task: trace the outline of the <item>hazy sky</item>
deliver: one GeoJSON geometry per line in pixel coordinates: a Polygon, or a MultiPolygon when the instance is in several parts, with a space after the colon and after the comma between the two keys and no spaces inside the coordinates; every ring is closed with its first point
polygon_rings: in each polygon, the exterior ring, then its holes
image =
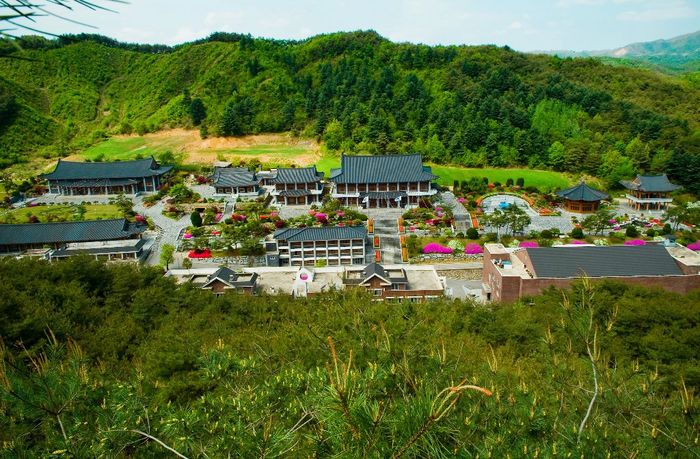
{"type": "Polygon", "coordinates": [[[130,0],[128,4],[112,3],[107,0],[93,0],[117,10],[117,14],[102,11],[94,12],[79,6],[72,12],[54,8],[55,12],[96,26],[96,30],[48,17],[38,18],[39,27],[54,33],[97,33],[128,42],[176,44],[204,37],[215,31],[249,33],[255,36],[298,39],[329,32],[374,29],[383,36],[395,41],[434,44],[488,44],[507,45],[522,51],[559,49],[588,50],[616,48],[629,43],[671,37],[700,30],[700,0],[393,0],[130,0]]]}

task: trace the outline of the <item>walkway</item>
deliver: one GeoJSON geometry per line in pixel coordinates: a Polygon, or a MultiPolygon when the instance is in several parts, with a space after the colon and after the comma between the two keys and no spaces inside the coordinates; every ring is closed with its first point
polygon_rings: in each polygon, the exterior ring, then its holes
{"type": "Polygon", "coordinates": [[[381,263],[386,264],[402,264],[401,256],[400,237],[398,233],[398,217],[388,216],[374,219],[374,236],[378,236],[380,240],[380,248],[382,256],[381,263]]]}
{"type": "Polygon", "coordinates": [[[467,229],[471,227],[471,219],[469,214],[462,204],[460,203],[452,192],[440,192],[440,197],[444,203],[452,208],[453,214],[455,221],[455,228],[456,232],[466,233],[467,229]]]}
{"type": "Polygon", "coordinates": [[[163,244],[169,244],[177,247],[178,241],[185,229],[191,224],[189,215],[184,216],[178,220],[174,220],[161,214],[165,204],[162,200],[150,207],[144,207],[142,196],[137,196],[134,200],[134,211],[150,219],[156,227],[157,235],[149,256],[145,261],[148,265],[158,265],[160,261],[161,248],[163,244]]]}

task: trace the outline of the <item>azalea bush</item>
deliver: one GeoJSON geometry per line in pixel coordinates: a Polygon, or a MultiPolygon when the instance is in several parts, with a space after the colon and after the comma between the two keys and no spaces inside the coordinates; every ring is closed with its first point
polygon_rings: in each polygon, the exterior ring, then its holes
{"type": "Polygon", "coordinates": [[[430,243],[423,247],[423,254],[451,254],[455,251],[451,248],[434,242],[430,243]]]}
{"type": "Polygon", "coordinates": [[[699,240],[695,242],[687,245],[687,249],[688,248],[695,251],[700,251],[700,240],[699,240]]]}
{"type": "Polygon", "coordinates": [[[479,244],[473,243],[467,243],[464,249],[464,253],[468,255],[474,255],[481,254],[483,253],[483,249],[479,244]]]}

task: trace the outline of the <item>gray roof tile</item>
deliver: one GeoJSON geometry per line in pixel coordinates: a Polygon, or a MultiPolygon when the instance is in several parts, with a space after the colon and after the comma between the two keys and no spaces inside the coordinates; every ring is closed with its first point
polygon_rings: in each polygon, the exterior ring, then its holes
{"type": "Polygon", "coordinates": [[[681,186],[673,184],[669,181],[666,174],[659,175],[638,175],[633,181],[619,181],[626,189],[648,192],[670,192],[681,188],[681,186]]]}
{"type": "Polygon", "coordinates": [[[50,173],[41,175],[41,177],[48,180],[76,180],[99,179],[119,179],[158,176],[164,174],[173,168],[170,166],[159,166],[153,157],[144,159],[127,161],[111,162],[76,162],[59,160],[54,170],[50,173]]]}
{"type": "Polygon", "coordinates": [[[555,192],[560,197],[572,201],[585,201],[590,202],[608,199],[609,195],[593,188],[589,186],[584,182],[582,182],[575,186],[555,192]]]}
{"type": "Polygon", "coordinates": [[[644,246],[574,247],[554,247],[532,248],[526,249],[535,271],[535,277],[542,278],[572,278],[584,275],[591,277],[616,277],[682,275],[681,270],[676,262],[663,245],[653,245],[644,246]]]}
{"type": "Polygon", "coordinates": [[[353,156],[343,155],[341,159],[341,168],[332,171],[330,179],[337,183],[402,183],[409,182],[430,181],[437,178],[432,172],[431,167],[423,166],[421,155],[417,154],[403,155],[363,156],[353,156]]]}
{"type": "Polygon", "coordinates": [[[105,220],[19,224],[0,224],[0,245],[50,244],[76,242],[101,241],[130,238],[144,231],[145,227],[133,224],[122,218],[105,220]]]}
{"type": "Polygon", "coordinates": [[[315,166],[304,168],[278,168],[276,176],[272,180],[274,184],[307,183],[314,183],[319,181],[323,178],[323,174],[318,172],[315,166]]]}
{"type": "Polygon", "coordinates": [[[367,235],[367,229],[363,226],[346,226],[342,227],[332,226],[326,227],[287,228],[279,230],[274,233],[274,238],[278,240],[284,240],[292,242],[303,241],[316,241],[358,239],[365,239],[367,235]]]}
{"type": "Polygon", "coordinates": [[[245,168],[230,168],[215,168],[211,178],[213,186],[224,187],[254,186],[259,184],[260,180],[257,178],[255,173],[245,168]]]}

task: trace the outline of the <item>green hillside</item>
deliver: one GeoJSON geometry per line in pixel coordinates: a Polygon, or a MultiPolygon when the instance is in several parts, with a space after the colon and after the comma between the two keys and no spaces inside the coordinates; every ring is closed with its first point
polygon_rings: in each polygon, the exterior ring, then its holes
{"type": "Polygon", "coordinates": [[[24,50],[0,61],[0,163],[3,167],[38,156],[53,157],[82,151],[111,134],[155,131],[163,128],[201,126],[205,135],[236,135],[266,132],[287,132],[322,139],[328,149],[353,153],[420,152],[431,162],[479,167],[528,167],[587,173],[607,178],[610,183],[635,171],[667,171],[691,188],[698,185],[687,179],[689,171],[700,171],[700,90],[689,81],[646,70],[609,66],[592,59],[562,59],[552,56],[528,55],[492,46],[430,46],[392,43],[372,32],[326,34],[298,42],[257,39],[235,34],[214,34],[208,39],[172,48],[123,45],[102,37],[88,36],[48,40],[30,37],[18,41],[24,50]]]}

